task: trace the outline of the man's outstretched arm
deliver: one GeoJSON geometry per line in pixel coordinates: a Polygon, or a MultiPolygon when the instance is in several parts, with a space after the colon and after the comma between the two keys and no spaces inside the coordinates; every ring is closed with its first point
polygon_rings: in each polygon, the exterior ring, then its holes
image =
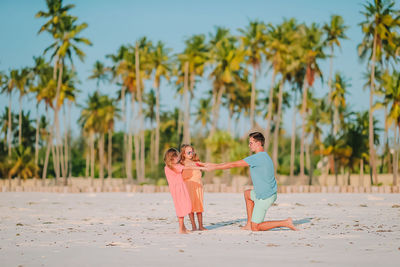
{"type": "Polygon", "coordinates": [[[242,160],[238,160],[240,161],[228,162],[229,163],[212,164],[205,164],[206,166],[206,170],[209,171],[217,170],[222,169],[228,169],[238,167],[247,167],[249,166],[246,161],[242,160]]]}

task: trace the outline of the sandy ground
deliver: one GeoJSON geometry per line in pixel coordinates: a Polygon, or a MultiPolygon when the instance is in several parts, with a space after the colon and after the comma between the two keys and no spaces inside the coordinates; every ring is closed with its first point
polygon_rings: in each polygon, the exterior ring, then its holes
{"type": "Polygon", "coordinates": [[[171,266],[179,264],[183,266],[317,266],[399,266],[400,258],[400,194],[279,194],[277,202],[269,211],[265,219],[271,220],[292,217],[301,231],[296,232],[283,229],[261,232],[242,231],[238,228],[245,222],[244,202],[241,194],[205,194],[205,224],[209,231],[197,231],[187,235],[177,234],[177,223],[171,198],[167,193],[147,194],[117,193],[79,194],[28,193],[0,193],[0,266],[171,266]]]}

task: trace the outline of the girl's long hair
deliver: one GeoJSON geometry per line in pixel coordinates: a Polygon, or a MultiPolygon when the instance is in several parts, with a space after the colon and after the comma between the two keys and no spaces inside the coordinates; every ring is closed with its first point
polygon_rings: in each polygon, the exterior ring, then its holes
{"type": "Polygon", "coordinates": [[[164,157],[164,161],[167,167],[173,170],[175,170],[174,166],[173,168],[172,160],[177,157],[179,157],[179,153],[177,149],[173,148],[169,148],[165,153],[164,157]]]}
{"type": "Polygon", "coordinates": [[[192,148],[193,152],[193,156],[192,161],[197,162],[195,161],[200,161],[199,158],[196,153],[193,146],[192,146],[188,144],[185,144],[181,145],[181,150],[180,157],[181,155],[180,163],[184,165],[184,163],[186,159],[185,152],[186,152],[186,148],[192,148]]]}

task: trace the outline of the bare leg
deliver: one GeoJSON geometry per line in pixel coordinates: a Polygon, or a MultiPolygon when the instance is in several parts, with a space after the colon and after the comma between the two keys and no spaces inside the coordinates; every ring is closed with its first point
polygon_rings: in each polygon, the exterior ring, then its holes
{"type": "Polygon", "coordinates": [[[194,217],[194,213],[193,212],[189,214],[189,216],[192,226],[192,231],[196,231],[197,229],[194,217]]]}
{"type": "Polygon", "coordinates": [[[199,212],[195,214],[197,214],[197,217],[199,225],[199,230],[209,230],[207,229],[203,226],[203,219],[202,214],[203,213],[199,212]]]}
{"type": "Polygon", "coordinates": [[[184,234],[188,234],[190,231],[187,230],[184,224],[184,217],[178,217],[179,225],[179,233],[184,234]]]}
{"type": "Polygon", "coordinates": [[[251,199],[250,194],[251,190],[246,190],[244,193],[244,197],[246,205],[247,217],[247,222],[245,226],[240,229],[244,230],[251,230],[251,220],[252,214],[254,207],[254,203],[251,199]]]}
{"type": "Polygon", "coordinates": [[[252,221],[251,226],[251,230],[254,231],[266,231],[274,228],[281,227],[286,227],[291,229],[292,230],[298,231],[298,230],[293,224],[292,218],[289,218],[285,220],[275,221],[266,221],[259,224],[253,223],[252,221]]]}

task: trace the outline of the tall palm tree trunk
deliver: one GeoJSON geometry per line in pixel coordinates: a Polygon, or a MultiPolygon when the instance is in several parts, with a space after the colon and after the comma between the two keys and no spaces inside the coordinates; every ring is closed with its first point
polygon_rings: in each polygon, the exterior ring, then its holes
{"type": "Polygon", "coordinates": [[[189,106],[189,98],[188,94],[189,86],[189,62],[185,62],[184,81],[184,110],[185,108],[184,117],[184,122],[183,139],[183,143],[188,144],[190,144],[190,134],[189,119],[190,119],[189,115],[190,111],[189,106]]]}
{"type": "MultiPolygon", "coordinates": [[[[137,180],[140,184],[141,181],[139,181],[140,173],[140,167],[141,169],[140,160],[140,140],[139,134],[135,134],[134,137],[135,156],[136,176],[137,180]]],[[[133,177],[132,180],[133,182],[133,177]]],[[[132,142],[131,140],[130,142],[132,142]]]]}
{"type": "MultiPolygon", "coordinates": [[[[212,116],[212,120],[210,132],[209,137],[211,137],[215,134],[217,126],[219,115],[220,104],[222,99],[223,92],[225,91],[225,86],[221,86],[219,89],[213,91],[213,97],[212,116]]],[[[211,160],[211,151],[209,146],[207,146],[206,149],[206,162],[210,162],[211,160]]],[[[207,172],[205,178],[206,178],[206,182],[210,182],[211,180],[212,173],[211,172],[207,172]]]]}
{"type": "MultiPolygon", "coordinates": [[[[150,161],[153,162],[154,162],[155,152],[155,131],[152,126],[152,122],[151,124],[151,128],[150,143],[150,161]]],[[[156,168],[155,164],[151,164],[151,171],[153,174],[154,176],[155,166],[156,168]]]]}
{"type": "MultiPolygon", "coordinates": [[[[47,145],[45,159],[42,175],[42,183],[43,187],[45,185],[45,181],[47,177],[47,171],[49,159],[50,154],[50,150],[52,147],[52,132],[51,130],[47,139],[47,145]]],[[[53,155],[54,157],[54,154],[53,155]]]]}
{"type": "Polygon", "coordinates": [[[20,147],[22,144],[22,95],[20,95],[19,100],[19,106],[20,104],[19,109],[19,134],[18,143],[20,147]]]}
{"type": "MultiPolygon", "coordinates": [[[[384,135],[382,149],[383,147],[383,153],[381,159],[380,173],[383,173],[383,169],[387,160],[387,156],[391,154],[389,152],[387,149],[387,141],[386,141],[388,137],[387,117],[387,105],[385,105],[384,108],[384,135]]],[[[388,173],[390,173],[389,167],[387,170],[388,173]]]]}
{"type": "Polygon", "coordinates": [[[371,184],[375,183],[376,185],[377,181],[377,176],[376,169],[375,156],[373,128],[373,100],[374,90],[375,82],[374,84],[375,76],[375,64],[376,56],[377,34],[377,29],[375,29],[373,47],[371,70],[370,87],[370,92],[369,103],[370,107],[369,112],[369,142],[370,164],[370,169],[372,172],[370,170],[371,183],[371,184]]]}
{"type": "Polygon", "coordinates": [[[396,126],[395,129],[394,135],[395,145],[395,149],[393,157],[393,184],[395,187],[398,183],[397,184],[398,168],[398,126],[396,126]]]}
{"type": "MultiPolygon", "coordinates": [[[[69,162],[69,154],[68,139],[69,119],[67,122],[65,114],[65,107],[63,116],[64,120],[64,155],[65,153],[64,158],[65,171],[64,182],[64,186],[66,186],[68,185],[68,181],[67,179],[69,170],[68,166],[69,162]]],[[[68,104],[70,108],[70,103],[68,103],[68,104]]],[[[70,114],[70,109],[68,113],[70,114]]]]}
{"type": "Polygon", "coordinates": [[[360,173],[359,186],[362,186],[364,183],[364,160],[365,159],[361,158],[360,163],[360,173]]]}
{"type": "MultiPolygon", "coordinates": [[[[183,114],[182,109],[179,109],[178,112],[178,116],[177,129],[178,127],[177,132],[177,137],[179,143],[181,141],[182,129],[183,123],[182,125],[183,118],[183,114]]],[[[182,98],[181,96],[180,102],[182,103],[182,98]]]]}
{"type": "Polygon", "coordinates": [[[63,71],[63,65],[62,60],[59,65],[59,68],[57,86],[56,99],[54,119],[56,130],[56,149],[57,159],[56,161],[57,165],[61,166],[61,171],[64,178],[66,174],[65,172],[65,168],[63,152],[62,153],[63,147],[61,137],[60,125],[59,120],[59,111],[60,109],[58,105],[59,101],[61,87],[63,71]]]}
{"type": "MultiPolygon", "coordinates": [[[[309,143],[305,140],[305,146],[306,162],[306,167],[310,177],[311,177],[310,171],[311,167],[311,160],[310,151],[310,147],[309,143]]],[[[308,139],[310,138],[305,138],[308,139]]]]}
{"type": "MultiPolygon", "coordinates": [[[[47,171],[49,159],[50,154],[50,150],[52,146],[52,144],[53,136],[52,138],[53,132],[53,127],[50,127],[50,131],[47,140],[47,145],[45,157],[44,166],[42,173],[42,185],[45,185],[45,180],[47,177],[47,171]]],[[[46,114],[48,118],[49,116],[48,107],[46,104],[46,114]]]]}
{"type": "Polygon", "coordinates": [[[138,43],[136,44],[135,55],[135,60],[136,82],[136,88],[138,99],[138,105],[139,103],[138,112],[139,119],[140,147],[140,152],[139,156],[140,164],[140,175],[138,178],[139,182],[144,182],[145,174],[145,157],[144,128],[142,106],[142,95],[140,83],[141,79],[140,74],[140,65],[139,50],[138,43]]]}
{"type": "Polygon", "coordinates": [[[8,156],[11,157],[12,150],[11,146],[12,142],[12,116],[11,111],[12,99],[12,95],[10,92],[9,96],[9,100],[8,117],[8,156]]]}
{"type": "MultiPolygon", "coordinates": [[[[330,66],[329,70],[328,87],[329,91],[328,104],[329,106],[331,103],[331,99],[333,90],[332,86],[333,68],[333,59],[334,47],[335,46],[331,45],[331,49],[330,66]]],[[[336,135],[338,131],[338,127],[336,117],[337,109],[334,105],[333,107],[334,111],[334,117],[332,117],[332,113],[331,112],[330,118],[333,123],[331,127],[331,133],[332,135],[336,135]]]]}
{"type": "Polygon", "coordinates": [[[35,144],[35,165],[38,166],[39,146],[39,134],[40,124],[39,126],[40,119],[39,110],[37,105],[37,110],[36,127],[35,144]]]}
{"type": "Polygon", "coordinates": [[[277,73],[275,69],[274,69],[272,77],[272,81],[269,94],[268,108],[267,119],[267,125],[265,133],[265,145],[264,149],[267,153],[269,148],[270,142],[270,136],[271,122],[272,114],[273,92],[275,84],[276,75],[277,73]]]}
{"type": "Polygon", "coordinates": [[[156,174],[158,178],[158,169],[159,161],[160,147],[159,149],[160,143],[160,89],[159,82],[158,85],[154,88],[156,88],[156,122],[155,141],[155,153],[154,157],[156,169],[156,174]]]}
{"type": "Polygon", "coordinates": [[[300,144],[300,176],[303,177],[305,172],[304,171],[304,151],[305,153],[304,146],[305,136],[306,116],[306,111],[308,88],[307,83],[306,76],[304,77],[303,88],[303,93],[302,108],[301,112],[302,120],[302,130],[300,144]]]}
{"type": "MultiPolygon", "coordinates": [[[[127,152],[128,154],[127,149],[129,147],[127,143],[128,141],[127,132],[126,134],[126,129],[127,128],[123,129],[124,135],[123,140],[123,144],[122,151],[123,155],[126,155],[123,158],[125,170],[125,174],[128,179],[128,171],[127,152]]],[[[126,125],[126,117],[125,106],[126,102],[125,97],[125,90],[126,90],[125,86],[122,86],[121,91],[121,103],[122,121],[122,125],[126,125]]]]}
{"type": "Polygon", "coordinates": [[[107,162],[108,166],[108,178],[112,178],[112,130],[110,127],[108,130],[108,158],[107,162]]]}
{"type": "Polygon", "coordinates": [[[274,132],[273,154],[273,161],[275,172],[275,176],[277,173],[277,171],[279,167],[278,164],[278,152],[279,134],[282,111],[283,93],[284,85],[285,81],[283,77],[280,83],[278,97],[278,110],[274,132]]]}
{"type": "Polygon", "coordinates": [[[222,100],[222,96],[225,91],[225,86],[223,85],[218,91],[216,97],[215,108],[214,106],[213,113],[213,119],[211,131],[210,135],[212,136],[215,133],[217,126],[219,118],[219,114],[221,102],[222,100]]]}
{"type": "Polygon", "coordinates": [[[103,188],[104,185],[104,133],[102,132],[100,133],[99,148],[99,176],[101,180],[101,184],[103,188]]]}
{"type": "Polygon", "coordinates": [[[94,185],[95,169],[95,150],[94,146],[95,140],[94,132],[92,130],[90,133],[90,151],[91,171],[90,175],[91,179],[91,183],[92,187],[94,185]]]}
{"type": "Polygon", "coordinates": [[[297,91],[295,91],[295,93],[293,105],[292,125],[291,142],[291,148],[290,167],[290,177],[293,177],[294,175],[294,171],[295,153],[295,149],[296,131],[296,117],[297,111],[296,107],[297,99],[297,91]]]}
{"type": "MultiPolygon", "coordinates": [[[[53,166],[57,164],[57,160],[55,147],[52,142],[51,146],[53,163],[53,166]]],[[[56,177],[55,178],[53,181],[54,184],[57,184],[57,177],[59,177],[59,171],[61,170],[57,169],[56,168],[55,173],[56,177]]]]}
{"type": "Polygon", "coordinates": [[[256,69],[257,69],[255,64],[253,64],[252,85],[251,92],[250,111],[250,117],[251,129],[253,129],[255,125],[255,106],[256,88],[255,89],[256,81],[256,69]]]}
{"type": "MultiPolygon", "coordinates": [[[[88,178],[90,173],[89,174],[90,168],[90,151],[86,151],[86,157],[85,178],[88,178]]],[[[87,143],[86,141],[86,146],[91,146],[87,144],[87,143]]]]}
{"type": "MultiPolygon", "coordinates": [[[[129,133],[127,143],[126,155],[127,177],[130,183],[133,183],[132,168],[132,137],[134,134],[134,113],[135,101],[135,97],[134,93],[132,93],[131,100],[131,109],[132,117],[130,122],[129,133]]],[[[136,171],[136,175],[138,178],[138,166],[139,162],[138,155],[139,155],[136,151],[138,147],[136,143],[136,134],[135,137],[135,153],[136,171]]]]}

